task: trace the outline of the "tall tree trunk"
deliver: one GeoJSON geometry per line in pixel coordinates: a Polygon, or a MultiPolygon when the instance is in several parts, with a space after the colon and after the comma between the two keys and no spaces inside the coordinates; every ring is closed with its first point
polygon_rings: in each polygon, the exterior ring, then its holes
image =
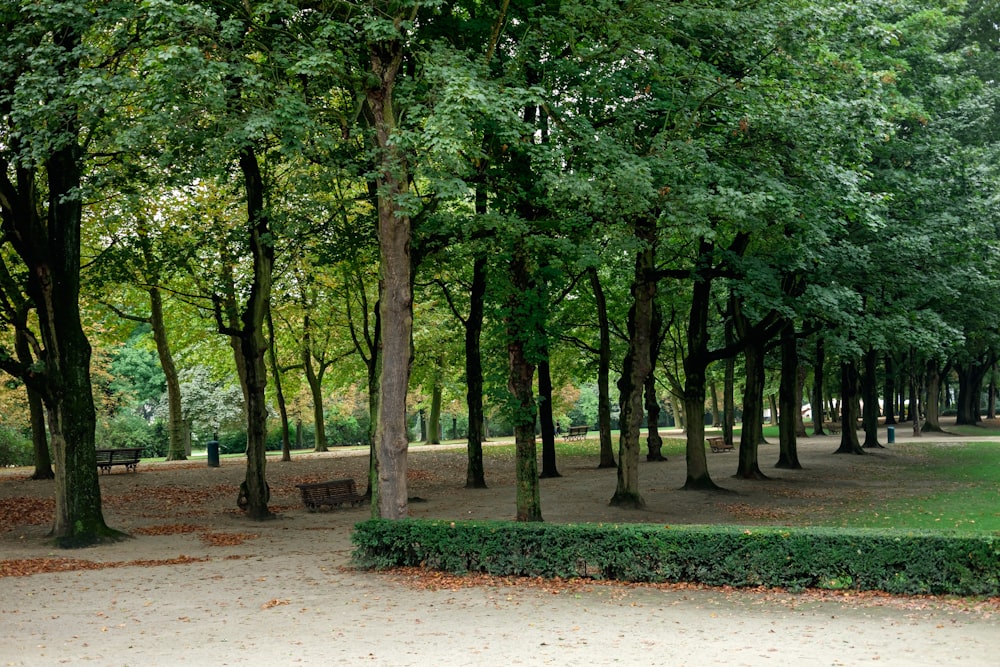
{"type": "Polygon", "coordinates": [[[925,420],[921,427],[921,432],[943,432],[940,422],[939,398],[941,387],[941,371],[938,366],[937,362],[932,359],[927,362],[927,398],[925,406],[925,420]]]}
{"type": "MultiPolygon", "coordinates": [[[[474,259],[469,315],[465,323],[465,360],[467,391],[466,399],[468,411],[467,465],[465,489],[487,489],[483,457],[484,425],[483,390],[483,367],[481,347],[481,335],[483,326],[487,280],[487,258],[482,253],[474,259]]],[[[477,192],[477,213],[479,208],[480,188],[477,192]]],[[[485,202],[481,208],[485,214],[485,202]]],[[[481,196],[485,199],[485,193],[481,196]]]]}
{"type": "Polygon", "coordinates": [[[557,469],[555,441],[555,431],[553,418],[551,373],[546,348],[544,352],[545,356],[538,361],[538,391],[539,397],[538,412],[542,442],[542,466],[540,477],[545,478],[562,477],[557,469]]]}
{"type": "Polygon", "coordinates": [[[645,406],[647,430],[647,461],[666,461],[666,457],[662,453],[662,440],[658,428],[660,413],[660,406],[656,390],[655,369],[657,365],[664,334],[660,309],[654,299],[651,329],[652,344],[650,351],[650,370],[646,377],[644,385],[645,406]]]}
{"type": "Polygon", "coordinates": [[[862,376],[862,390],[863,410],[862,417],[865,434],[865,441],[862,446],[866,448],[883,448],[878,441],[878,426],[879,410],[877,376],[878,354],[872,347],[864,355],[864,372],[862,376]]]}
{"type": "Polygon", "coordinates": [[[980,422],[980,407],[982,384],[986,372],[991,364],[984,364],[980,361],[972,361],[956,367],[959,383],[959,389],[957,403],[957,413],[956,424],[975,425],[980,422]]]}
{"type": "Polygon", "coordinates": [[[380,303],[382,328],[382,352],[376,459],[378,478],[377,496],[374,502],[378,517],[389,519],[401,519],[408,515],[407,479],[408,439],[406,416],[406,402],[412,358],[412,296],[410,243],[411,239],[410,219],[400,204],[409,189],[408,168],[400,147],[394,140],[396,125],[393,90],[403,56],[402,35],[389,39],[370,44],[371,83],[366,91],[367,103],[372,113],[378,150],[378,231],[380,255],[380,303]]]}
{"type": "Polygon", "coordinates": [[[615,506],[641,508],[645,504],[639,492],[638,477],[638,462],[640,430],[643,417],[643,396],[646,376],[651,372],[653,314],[656,291],[655,266],[655,219],[642,219],[635,223],[635,237],[644,245],[637,252],[632,290],[633,303],[630,309],[628,326],[629,346],[623,365],[623,371],[619,382],[620,398],[620,432],[617,488],[609,504],[615,506]]]}
{"type": "Polygon", "coordinates": [[[798,353],[796,350],[797,377],[795,395],[796,404],[795,408],[796,436],[800,438],[808,437],[804,423],[802,407],[805,384],[808,374],[808,367],[804,364],[798,362],[798,353]]]}
{"type": "Polygon", "coordinates": [[[160,364],[164,374],[167,394],[168,414],[167,430],[169,443],[166,461],[185,460],[187,456],[183,434],[183,421],[180,382],[169,344],[163,310],[162,295],[158,287],[154,286],[149,289],[150,303],[150,322],[160,364]]]}
{"type": "Polygon", "coordinates": [[[275,339],[272,313],[269,307],[267,314],[267,327],[269,344],[268,355],[271,373],[275,387],[275,395],[278,406],[281,426],[282,446],[282,462],[291,462],[291,454],[290,428],[287,408],[282,388],[280,372],[277,356],[277,344],[275,339]]]}
{"type": "Polygon", "coordinates": [[[885,425],[896,425],[896,371],[894,359],[891,353],[884,354],[884,368],[885,378],[884,401],[885,425]]]}
{"type": "Polygon", "coordinates": [[[596,267],[589,267],[588,273],[594,294],[598,320],[599,338],[598,379],[598,423],[600,446],[599,468],[613,468],[617,466],[614,456],[613,444],[611,432],[610,375],[611,354],[610,327],[607,310],[606,298],[596,267]]]}
{"type": "MultiPolygon", "coordinates": [[[[724,362],[724,414],[722,426],[722,431],[725,443],[731,446],[734,444],[735,408],[735,356],[728,356],[724,362]]],[[[732,318],[728,317],[725,326],[725,340],[727,347],[733,343],[734,336],[732,318]]]]}
{"type": "Polygon", "coordinates": [[[722,420],[722,416],[719,405],[717,384],[713,381],[708,383],[709,391],[709,399],[711,407],[712,421],[712,427],[717,428],[721,426],[722,420]]]}
{"type": "Polygon", "coordinates": [[[815,358],[813,368],[814,379],[812,388],[811,405],[814,435],[825,435],[823,426],[824,418],[824,394],[825,350],[825,343],[822,336],[817,336],[815,346],[815,358]]]}
{"type": "Polygon", "coordinates": [[[427,428],[427,432],[425,442],[428,444],[440,444],[441,440],[441,412],[443,393],[443,381],[442,377],[443,369],[443,359],[438,359],[433,373],[431,402],[428,415],[427,428]]]}
{"type": "Polygon", "coordinates": [[[654,462],[666,461],[667,457],[662,454],[662,440],[658,428],[661,409],[656,390],[655,374],[651,372],[647,377],[644,390],[647,433],[647,461],[654,462]]]}
{"type": "Polygon", "coordinates": [[[858,415],[858,375],[855,362],[851,360],[841,360],[841,441],[836,453],[861,454],[865,453],[858,440],[856,426],[858,415]]]}
{"type": "Polygon", "coordinates": [[[738,469],[734,477],[742,479],[767,479],[759,467],[758,446],[762,440],[764,384],[765,376],[763,341],[749,341],[745,349],[746,380],[743,403],[744,407],[739,453],[738,469]]]}
{"type": "MultiPolygon", "coordinates": [[[[33,453],[34,470],[31,480],[46,480],[55,478],[46,434],[45,411],[41,394],[31,385],[25,384],[29,412],[33,453]]],[[[16,307],[15,340],[15,351],[19,363],[26,368],[31,367],[34,361],[27,331],[28,302],[24,301],[16,307]]]]}
{"type": "Polygon", "coordinates": [[[526,522],[542,520],[539,490],[535,433],[536,408],[533,382],[535,367],[531,360],[530,346],[538,343],[533,337],[538,334],[530,325],[525,326],[533,317],[531,311],[535,303],[534,299],[528,298],[532,291],[526,246],[522,240],[517,242],[509,267],[509,278],[513,287],[507,301],[509,313],[507,317],[508,385],[512,401],[511,412],[515,437],[516,491],[516,520],[526,522]]]}
{"type": "Polygon", "coordinates": [[[797,453],[797,442],[798,430],[801,414],[801,401],[799,395],[799,368],[796,337],[794,323],[789,319],[781,330],[781,370],[779,391],[781,415],[783,415],[779,423],[779,458],[775,467],[785,469],[802,469],[797,453]]]}
{"type": "Polygon", "coordinates": [[[309,388],[312,401],[314,428],[314,447],[316,452],[327,452],[329,447],[325,431],[325,412],[323,398],[321,374],[316,372],[313,363],[312,334],[310,314],[306,313],[303,322],[303,331],[301,345],[301,356],[305,377],[309,388]]]}
{"type": "Polygon", "coordinates": [[[264,202],[265,188],[255,150],[249,146],[241,150],[240,163],[246,189],[249,245],[253,260],[253,277],[245,306],[240,316],[240,327],[237,333],[240,354],[244,366],[243,389],[246,402],[247,432],[247,466],[245,479],[248,517],[257,520],[273,517],[268,507],[269,491],[266,479],[266,445],[268,413],[265,394],[267,379],[265,356],[269,347],[265,329],[269,309],[274,259],[274,246],[264,202]]]}

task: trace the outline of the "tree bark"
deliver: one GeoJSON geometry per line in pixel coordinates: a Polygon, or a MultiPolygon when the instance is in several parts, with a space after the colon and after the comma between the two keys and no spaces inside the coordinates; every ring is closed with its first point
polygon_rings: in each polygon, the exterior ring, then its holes
{"type": "Polygon", "coordinates": [[[425,442],[428,444],[440,444],[441,440],[441,411],[443,392],[442,370],[443,361],[438,359],[433,373],[431,402],[427,422],[427,430],[425,442]]]}
{"type": "Polygon", "coordinates": [[[267,329],[269,345],[268,350],[268,356],[271,374],[274,381],[276,401],[278,405],[281,426],[282,446],[281,462],[291,462],[291,454],[290,428],[287,408],[283,392],[279,366],[277,356],[277,345],[275,337],[272,313],[269,307],[267,314],[267,329]]]}
{"type": "Polygon", "coordinates": [[[928,361],[927,366],[927,398],[925,406],[925,420],[921,427],[921,432],[943,432],[940,422],[940,413],[939,398],[941,387],[941,380],[942,372],[937,363],[933,359],[928,361]]]}
{"type": "Polygon", "coordinates": [[[743,401],[744,409],[737,471],[734,477],[742,479],[767,479],[759,467],[758,446],[762,439],[760,435],[763,427],[763,406],[765,373],[763,341],[748,341],[745,351],[746,381],[743,401]]]}
{"type": "Polygon", "coordinates": [[[169,443],[166,461],[185,460],[187,455],[183,433],[183,425],[182,400],[179,377],[170,348],[163,309],[161,290],[156,286],[149,288],[150,304],[150,322],[160,364],[165,377],[168,408],[168,424],[167,428],[169,443]]]}
{"type": "MultiPolygon", "coordinates": [[[[706,276],[696,276],[693,283],[687,335],[687,350],[683,362],[685,376],[683,401],[686,429],[686,467],[687,473],[684,490],[717,489],[709,474],[706,457],[704,416],[706,393],[706,373],[709,362],[708,353],[709,338],[708,323],[712,279],[706,276]]],[[[698,253],[700,257],[710,257],[712,250],[712,244],[702,238],[698,253]]]]}
{"type": "Polygon", "coordinates": [[[407,478],[408,440],[406,417],[406,402],[412,359],[412,326],[411,237],[411,221],[400,202],[409,190],[408,166],[399,145],[393,141],[396,129],[394,102],[394,83],[402,61],[403,49],[401,36],[370,44],[371,82],[366,91],[367,103],[372,113],[378,150],[378,231],[380,255],[380,302],[382,330],[382,352],[376,456],[378,483],[374,504],[378,518],[401,519],[408,515],[407,478]]]}
{"type": "Polygon", "coordinates": [[[779,392],[779,400],[782,417],[779,423],[779,459],[774,467],[784,469],[802,469],[797,453],[797,443],[798,431],[801,415],[799,391],[799,368],[796,337],[794,323],[789,320],[781,330],[781,370],[779,392]]]}
{"type": "Polygon", "coordinates": [[[301,357],[307,383],[309,387],[312,401],[314,428],[314,451],[319,452],[328,452],[328,444],[325,432],[325,413],[322,388],[322,366],[318,374],[313,364],[312,333],[311,317],[307,311],[303,320],[303,332],[301,344],[301,357]]]}
{"type": "Polygon", "coordinates": [[[542,521],[535,435],[536,406],[533,392],[535,367],[531,360],[529,346],[538,342],[532,339],[537,332],[529,324],[533,318],[531,300],[526,298],[532,290],[527,253],[523,241],[518,241],[514,250],[509,267],[509,274],[512,290],[507,299],[508,311],[507,319],[508,385],[512,401],[511,412],[515,437],[516,491],[516,520],[523,522],[542,521]]]}
{"type": "Polygon", "coordinates": [[[663,442],[658,429],[658,424],[661,411],[659,400],[656,391],[656,383],[654,373],[650,372],[646,379],[644,391],[647,431],[647,455],[646,460],[650,462],[658,462],[667,461],[667,457],[662,454],[662,446],[663,442]]]}
{"type": "Polygon", "coordinates": [[[884,354],[884,370],[885,378],[884,401],[885,425],[896,425],[896,369],[892,354],[884,354]]]}
{"type": "Polygon", "coordinates": [[[863,409],[862,418],[865,434],[865,441],[862,446],[866,448],[883,448],[878,441],[878,422],[879,412],[877,375],[878,353],[871,347],[864,356],[864,372],[862,376],[862,387],[863,409]]]}
{"type": "Polygon", "coordinates": [[[542,442],[542,466],[540,477],[545,478],[562,477],[557,468],[552,401],[552,384],[549,363],[547,356],[548,352],[547,347],[544,352],[545,356],[538,361],[538,389],[539,399],[538,412],[542,442]]]}
{"type": "Polygon", "coordinates": [[[822,336],[818,335],[815,344],[815,358],[813,368],[814,379],[812,389],[811,406],[813,422],[813,435],[825,435],[823,426],[825,409],[824,404],[824,396],[825,346],[822,336]]]}
{"type": "Polygon", "coordinates": [[[842,360],[841,365],[841,443],[835,453],[860,454],[865,453],[858,440],[856,428],[858,413],[858,375],[855,363],[850,360],[842,360]]]}
{"type": "Polygon", "coordinates": [[[628,326],[629,336],[629,347],[623,365],[623,371],[619,382],[621,410],[617,488],[609,504],[616,506],[640,508],[646,505],[639,492],[638,471],[639,437],[643,415],[643,396],[646,376],[651,372],[653,312],[656,292],[655,263],[655,219],[642,219],[635,222],[635,235],[643,245],[636,254],[634,278],[631,291],[633,303],[630,309],[628,326]]]}
{"type": "Polygon", "coordinates": [[[610,333],[606,297],[596,268],[590,267],[588,271],[591,286],[594,293],[598,320],[599,337],[598,380],[598,423],[600,446],[599,468],[616,468],[611,431],[610,375],[611,354],[610,333]]]}
{"type": "MultiPolygon", "coordinates": [[[[484,423],[483,392],[483,367],[481,347],[481,337],[484,320],[485,301],[487,282],[487,258],[481,254],[474,259],[469,315],[465,322],[465,361],[467,390],[466,399],[468,410],[467,467],[465,489],[487,489],[483,457],[484,423]]],[[[485,212],[485,202],[481,211],[485,212]]],[[[480,195],[477,189],[477,201],[480,195]]]]}
{"type": "Polygon", "coordinates": [[[240,328],[237,334],[239,351],[244,365],[243,385],[247,415],[247,466],[245,479],[248,517],[256,521],[273,517],[268,507],[269,491],[266,479],[266,447],[268,411],[266,401],[267,374],[265,356],[269,347],[265,329],[269,309],[274,259],[274,246],[264,202],[264,184],[255,150],[251,146],[241,150],[240,163],[246,189],[249,245],[252,256],[253,277],[245,306],[240,316],[240,328]]]}

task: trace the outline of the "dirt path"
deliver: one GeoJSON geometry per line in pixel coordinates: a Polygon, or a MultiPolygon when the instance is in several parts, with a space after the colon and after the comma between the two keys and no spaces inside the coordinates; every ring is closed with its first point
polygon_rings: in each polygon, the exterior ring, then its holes
{"type": "MultiPolygon", "coordinates": [[[[108,523],[133,533],[136,539],[81,551],[53,552],[43,539],[48,527],[43,515],[52,487],[24,480],[25,470],[0,473],[0,560],[51,570],[65,557],[83,561],[63,566],[92,568],[0,578],[0,665],[274,665],[299,664],[446,665],[705,665],[997,665],[1000,652],[1000,602],[730,591],[612,585],[486,582],[472,587],[447,577],[376,574],[349,569],[350,527],[367,516],[364,509],[309,513],[300,507],[293,484],[347,474],[362,480],[367,458],[340,451],[268,464],[275,521],[250,523],[234,508],[235,488],[243,472],[240,460],[210,470],[203,463],[142,465],[138,474],[115,473],[101,477],[108,523]],[[12,506],[35,510],[12,514],[12,506]]],[[[648,521],[660,523],[785,523],[842,501],[865,507],[866,494],[909,493],[894,486],[892,470],[920,456],[920,447],[945,446],[956,438],[902,446],[868,457],[834,457],[833,438],[813,438],[800,444],[805,472],[774,471],[776,479],[765,484],[731,480],[735,454],[709,454],[713,477],[735,493],[724,495],[680,493],[684,461],[642,464],[640,477],[648,509],[624,514],[606,505],[614,487],[614,471],[598,470],[582,462],[560,468],[563,478],[543,480],[542,511],[547,521],[648,521]]],[[[465,491],[462,453],[415,448],[411,457],[411,493],[428,501],[411,505],[415,516],[451,518],[508,518],[514,511],[511,463],[491,456],[488,466],[489,491],[465,491]]],[[[777,447],[761,449],[762,467],[769,469],[777,447]]]]}

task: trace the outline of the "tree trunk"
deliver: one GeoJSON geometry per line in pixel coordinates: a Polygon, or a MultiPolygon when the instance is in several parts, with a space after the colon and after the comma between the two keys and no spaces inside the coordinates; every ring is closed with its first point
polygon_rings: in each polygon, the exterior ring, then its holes
{"type": "MultiPolygon", "coordinates": [[[[81,133],[77,112],[69,98],[59,99],[52,106],[63,105],[51,127],[46,127],[47,146],[55,146],[49,155],[34,155],[31,164],[42,157],[47,183],[39,183],[38,174],[26,159],[12,166],[0,156],[0,206],[3,222],[3,243],[9,243],[27,268],[26,294],[37,312],[40,346],[37,364],[25,368],[9,355],[1,355],[0,365],[39,393],[46,413],[55,472],[55,508],[52,536],[60,547],[77,547],[120,538],[124,535],[107,527],[103,517],[95,451],[95,415],[90,374],[91,349],[80,320],[80,243],[83,151],[78,143],[81,133]]],[[[57,21],[42,47],[50,50],[51,62],[58,63],[53,80],[48,82],[50,90],[75,86],[82,51],[76,16],[57,21]]],[[[18,152],[21,147],[16,133],[4,136],[5,151],[18,152]]],[[[6,85],[0,97],[9,99],[13,91],[6,85]]],[[[7,82],[13,87],[21,81],[7,82]]],[[[21,73],[7,71],[16,77],[21,73]]]]}
{"type": "MultiPolygon", "coordinates": [[[[29,410],[33,452],[34,471],[31,480],[46,480],[55,478],[46,434],[45,411],[41,394],[31,385],[26,384],[25,388],[29,410]]],[[[28,302],[24,301],[16,307],[15,340],[15,351],[18,361],[26,368],[31,367],[34,361],[27,331],[28,302]]],[[[19,288],[13,288],[19,292],[19,288]]]]}
{"type": "Polygon", "coordinates": [[[896,425],[896,372],[895,365],[892,354],[885,354],[884,359],[885,388],[884,391],[884,401],[885,425],[896,425]]]}
{"type": "Polygon", "coordinates": [[[645,244],[637,253],[632,291],[633,304],[630,309],[628,322],[629,346],[623,365],[623,370],[619,383],[621,412],[617,488],[609,504],[615,506],[641,508],[645,504],[639,492],[638,477],[638,462],[640,430],[643,417],[643,396],[646,377],[651,372],[653,313],[656,292],[655,265],[655,219],[644,219],[636,222],[635,233],[638,240],[645,244]]]}
{"type": "Polygon", "coordinates": [[[811,404],[814,435],[825,435],[823,426],[824,418],[824,393],[823,389],[825,365],[825,344],[822,336],[817,336],[815,347],[815,357],[813,369],[814,380],[812,390],[811,404]]]}
{"type": "Polygon", "coordinates": [[[529,298],[532,288],[526,248],[522,240],[517,242],[509,267],[509,278],[513,289],[507,299],[507,317],[508,385],[512,402],[510,413],[514,427],[515,442],[516,490],[516,520],[524,522],[542,521],[538,478],[537,453],[535,436],[536,406],[534,396],[534,367],[528,347],[539,343],[534,337],[538,334],[530,324],[534,299],[529,298]]]}
{"type": "MultiPolygon", "coordinates": [[[[483,396],[483,367],[481,347],[481,335],[483,326],[487,280],[487,260],[485,255],[477,255],[474,261],[469,314],[465,324],[465,360],[467,391],[466,399],[468,409],[467,468],[465,489],[487,489],[483,459],[484,421],[483,396]]],[[[479,190],[477,190],[477,202],[479,198],[479,190]]],[[[485,203],[482,209],[485,213],[485,203]]]]}
{"type": "Polygon", "coordinates": [[[379,154],[377,167],[378,231],[380,255],[380,300],[382,331],[382,352],[376,457],[378,476],[377,496],[374,502],[378,518],[401,519],[408,516],[407,475],[408,441],[406,417],[406,402],[412,358],[412,295],[410,243],[411,239],[410,218],[400,205],[409,188],[408,168],[400,147],[394,140],[396,122],[393,97],[394,83],[402,61],[402,36],[398,36],[369,45],[372,81],[366,92],[367,103],[372,113],[379,154]]]}
{"type": "Polygon", "coordinates": [[[610,330],[607,309],[606,297],[596,268],[590,266],[588,273],[594,294],[598,320],[599,336],[598,383],[598,423],[600,446],[599,468],[616,468],[611,431],[610,374],[611,355],[610,330]]]}
{"type": "Polygon", "coordinates": [[[668,460],[662,453],[662,440],[658,428],[658,424],[661,410],[656,391],[655,375],[651,372],[647,377],[644,391],[647,433],[647,462],[660,462],[668,460]]]}
{"type": "Polygon", "coordinates": [[[762,440],[764,384],[765,376],[763,341],[749,341],[745,351],[746,380],[743,403],[744,407],[743,420],[739,450],[739,458],[737,471],[734,477],[742,479],[767,479],[759,467],[758,446],[762,440]]]}
{"type": "Polygon", "coordinates": [[[779,392],[780,406],[782,417],[779,423],[779,458],[775,467],[783,469],[802,469],[797,454],[797,445],[798,429],[801,416],[801,401],[799,395],[799,367],[794,322],[787,321],[781,331],[781,370],[779,392]]]}
{"type": "Polygon", "coordinates": [[[256,153],[252,146],[241,150],[240,163],[246,188],[249,247],[252,255],[253,278],[246,304],[240,316],[240,327],[237,334],[244,372],[241,376],[246,403],[247,431],[247,466],[245,479],[248,517],[257,521],[273,517],[268,507],[269,491],[266,479],[266,445],[268,413],[265,392],[267,384],[265,357],[269,347],[265,329],[269,310],[274,258],[274,244],[264,203],[264,185],[256,153]]]}
{"type": "Polygon", "coordinates": [[[166,461],[185,460],[187,456],[183,434],[182,400],[179,377],[173,359],[169,344],[163,310],[162,295],[158,287],[154,286],[149,289],[150,303],[150,322],[160,364],[164,374],[167,393],[168,415],[167,427],[169,443],[166,461]]]}
{"type": "Polygon", "coordinates": [[[835,453],[860,454],[865,453],[858,440],[856,428],[858,404],[858,375],[855,363],[849,360],[842,360],[841,365],[841,443],[835,453]]]}
{"type": "Polygon", "coordinates": [[[921,427],[921,432],[943,432],[940,422],[939,398],[941,386],[941,372],[937,364],[934,360],[929,360],[927,364],[927,400],[925,406],[925,420],[921,427]]]}
{"type": "Polygon", "coordinates": [[[795,395],[795,408],[796,436],[800,438],[808,437],[804,423],[802,407],[806,379],[808,375],[808,369],[805,364],[799,363],[797,350],[796,353],[796,364],[798,368],[797,373],[795,395]]]}
{"type": "Polygon", "coordinates": [[[425,439],[426,444],[440,444],[441,440],[441,410],[443,389],[442,376],[443,368],[442,370],[443,361],[439,359],[434,372],[431,401],[428,417],[426,438],[425,439]]]}
{"type": "Polygon", "coordinates": [[[959,389],[957,401],[957,424],[972,425],[978,424],[980,420],[980,407],[982,382],[990,365],[975,361],[956,367],[959,383],[959,389]]]}
{"type": "MultiPolygon", "coordinates": [[[[726,444],[732,446],[734,442],[735,410],[735,357],[729,355],[724,362],[724,413],[722,427],[722,433],[726,444]]],[[[727,347],[733,343],[733,326],[731,318],[727,318],[725,326],[725,340],[727,347]]]]}
{"type": "Polygon", "coordinates": [[[271,374],[273,378],[275,387],[275,396],[278,406],[281,426],[282,446],[282,462],[291,462],[291,454],[290,428],[287,408],[283,392],[277,356],[277,344],[275,339],[272,313],[269,307],[267,314],[267,325],[269,345],[268,352],[271,374]]]}
{"type": "Polygon", "coordinates": [[[322,388],[322,378],[315,370],[313,362],[311,319],[307,312],[303,321],[303,332],[301,346],[301,356],[305,377],[310,390],[313,410],[314,432],[314,451],[319,452],[327,452],[329,447],[325,431],[325,413],[322,388]]]}
{"type": "Polygon", "coordinates": [[[542,442],[542,468],[540,478],[562,477],[557,469],[552,402],[552,385],[547,348],[543,354],[547,355],[538,361],[538,387],[539,399],[538,412],[542,442]]]}
{"type": "Polygon", "coordinates": [[[877,375],[878,353],[871,347],[864,356],[864,372],[862,376],[862,386],[863,408],[862,418],[865,434],[865,441],[862,446],[866,448],[883,448],[878,441],[878,422],[879,412],[877,375]]]}

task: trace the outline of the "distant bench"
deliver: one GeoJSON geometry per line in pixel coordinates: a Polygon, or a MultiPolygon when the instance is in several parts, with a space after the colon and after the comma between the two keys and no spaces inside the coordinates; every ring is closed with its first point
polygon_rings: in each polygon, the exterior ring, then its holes
{"type": "Polygon", "coordinates": [[[142,448],[116,448],[112,449],[96,449],[96,462],[100,472],[110,473],[113,466],[120,465],[126,466],[126,471],[137,472],[137,466],[140,460],[142,448]]]}
{"type": "Polygon", "coordinates": [[[581,426],[570,426],[564,436],[564,441],[575,440],[584,440],[589,430],[589,427],[585,425],[581,426]]]}
{"type": "Polygon", "coordinates": [[[720,436],[707,437],[706,440],[712,452],[718,453],[719,452],[729,451],[733,450],[733,445],[726,442],[724,437],[720,436]]]}
{"type": "Polygon", "coordinates": [[[303,502],[308,511],[313,512],[323,506],[339,507],[348,504],[352,506],[358,505],[365,501],[365,497],[358,494],[353,479],[339,479],[323,482],[297,485],[301,492],[303,502]]]}

